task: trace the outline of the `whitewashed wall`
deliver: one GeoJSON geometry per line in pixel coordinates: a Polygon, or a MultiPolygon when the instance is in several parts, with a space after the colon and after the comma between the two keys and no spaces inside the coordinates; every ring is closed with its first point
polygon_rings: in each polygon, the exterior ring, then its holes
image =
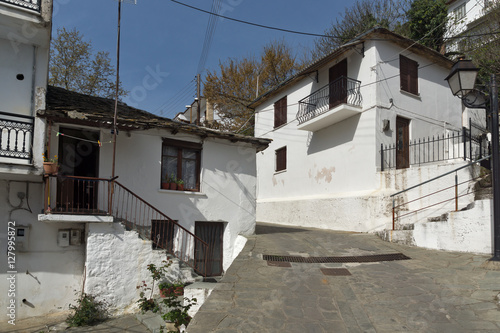
{"type": "MultiPolygon", "coordinates": [[[[15,298],[17,306],[16,319],[19,319],[67,310],[70,303],[74,303],[76,298],[75,293],[81,290],[83,276],[85,245],[73,245],[66,247],[58,246],[57,237],[59,229],[84,229],[83,225],[72,223],[56,224],[42,223],[37,220],[37,215],[43,207],[43,187],[40,176],[38,182],[16,181],[0,181],[0,224],[2,228],[0,232],[0,250],[4,254],[0,258],[0,266],[7,268],[7,226],[9,221],[14,221],[17,226],[24,226],[30,233],[23,239],[16,236],[16,287],[15,298]],[[22,241],[24,248],[20,247],[22,241]],[[23,200],[18,196],[24,196],[23,200]],[[25,299],[26,303],[21,302],[25,299]]],[[[0,293],[5,296],[0,297],[0,307],[5,309],[8,304],[7,290],[6,269],[0,271],[0,293]]],[[[4,315],[0,320],[7,321],[8,317],[4,315]]]]}
{"type": "MultiPolygon", "coordinates": [[[[127,231],[120,223],[89,223],[87,231],[87,248],[85,265],[86,269],[85,284],[85,292],[97,296],[100,300],[104,300],[109,305],[109,309],[115,314],[120,314],[126,312],[136,312],[138,308],[136,303],[140,296],[141,289],[135,288],[145,281],[149,287],[153,288],[153,281],[147,267],[150,263],[160,268],[168,257],[165,251],[152,250],[152,242],[140,239],[136,231],[127,231]]],[[[173,260],[169,267],[166,277],[171,282],[179,281],[188,282],[193,282],[192,276],[181,270],[177,260],[173,260]]],[[[157,283],[153,290],[153,295],[159,295],[157,283]]],[[[146,296],[150,296],[149,291],[146,296]]]]}

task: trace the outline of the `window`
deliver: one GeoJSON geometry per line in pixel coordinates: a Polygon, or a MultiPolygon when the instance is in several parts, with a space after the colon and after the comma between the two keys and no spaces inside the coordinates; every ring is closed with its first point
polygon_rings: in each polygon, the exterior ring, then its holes
{"type": "Polygon", "coordinates": [[[286,146],[275,151],[276,157],[276,165],[275,170],[276,172],[284,170],[286,170],[286,146]]]}
{"type": "Polygon", "coordinates": [[[198,143],[180,141],[169,139],[163,139],[162,154],[162,160],[161,181],[171,181],[172,177],[176,181],[182,180],[183,182],[185,191],[200,191],[200,185],[201,152],[202,145],[198,143]]]}
{"type": "Polygon", "coordinates": [[[287,123],[287,98],[286,96],[278,100],[274,105],[274,128],[276,128],[283,125],[287,123]]]}
{"type": "Polygon", "coordinates": [[[418,63],[415,61],[400,55],[400,87],[402,91],[405,91],[418,96],[418,63]]]}
{"type": "Polygon", "coordinates": [[[466,15],[466,3],[463,3],[463,4],[454,9],[453,12],[454,17],[456,21],[463,19],[466,15]]]}

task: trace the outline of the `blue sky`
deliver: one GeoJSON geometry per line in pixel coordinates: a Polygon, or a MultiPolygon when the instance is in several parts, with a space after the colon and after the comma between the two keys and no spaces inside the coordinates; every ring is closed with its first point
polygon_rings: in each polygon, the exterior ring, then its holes
{"type": "MultiPolygon", "coordinates": [[[[122,26],[120,76],[125,89],[131,92],[125,101],[134,106],[167,117],[173,117],[176,113],[184,110],[184,105],[192,103],[195,93],[194,79],[197,71],[206,31],[209,15],[183,6],[168,0],[137,0],[137,5],[122,3],[122,26]]],[[[347,6],[351,6],[355,0],[223,0],[220,14],[241,20],[287,29],[321,34],[347,6]]],[[[91,41],[95,50],[108,51],[114,63],[116,58],[116,41],[118,4],[116,0],[54,0],[53,37],[60,26],[69,29],[75,28],[83,34],[85,39],[91,41]]],[[[298,35],[255,27],[219,18],[205,67],[210,70],[217,69],[219,61],[246,56],[258,55],[264,45],[271,41],[284,38],[300,55],[311,48],[314,42],[314,37],[298,35]]],[[[179,0],[187,4],[207,10],[211,10],[212,0],[179,0]]]]}

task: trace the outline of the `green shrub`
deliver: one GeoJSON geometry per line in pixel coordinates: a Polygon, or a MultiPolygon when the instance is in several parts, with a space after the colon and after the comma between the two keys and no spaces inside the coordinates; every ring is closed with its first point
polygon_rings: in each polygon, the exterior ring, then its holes
{"type": "Polygon", "coordinates": [[[70,304],[69,308],[75,313],[70,314],[66,320],[66,321],[71,327],[84,326],[88,326],[96,324],[103,321],[109,317],[108,308],[108,304],[104,301],[98,301],[95,296],[84,293],[78,300],[77,306],[70,304]]]}

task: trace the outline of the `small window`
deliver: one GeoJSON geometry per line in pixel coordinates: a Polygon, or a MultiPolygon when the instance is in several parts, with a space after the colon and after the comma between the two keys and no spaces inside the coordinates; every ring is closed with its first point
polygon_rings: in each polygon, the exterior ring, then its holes
{"type": "Polygon", "coordinates": [[[286,96],[278,100],[274,105],[274,128],[276,128],[283,125],[287,123],[287,98],[286,96]]]}
{"type": "Polygon", "coordinates": [[[169,139],[163,139],[162,154],[162,169],[160,182],[167,182],[173,180],[178,182],[182,180],[184,191],[200,191],[201,151],[202,145],[198,143],[188,142],[169,139]]]}
{"type": "Polygon", "coordinates": [[[275,170],[276,172],[284,170],[286,170],[287,161],[286,154],[286,146],[275,151],[276,155],[276,165],[275,170]]]}
{"type": "Polygon", "coordinates": [[[401,55],[400,56],[400,80],[401,90],[408,92],[415,95],[418,95],[418,63],[415,61],[401,55]]]}
{"type": "Polygon", "coordinates": [[[455,20],[459,20],[463,19],[466,15],[466,3],[464,3],[462,4],[453,10],[453,15],[455,19],[455,20]]]}

